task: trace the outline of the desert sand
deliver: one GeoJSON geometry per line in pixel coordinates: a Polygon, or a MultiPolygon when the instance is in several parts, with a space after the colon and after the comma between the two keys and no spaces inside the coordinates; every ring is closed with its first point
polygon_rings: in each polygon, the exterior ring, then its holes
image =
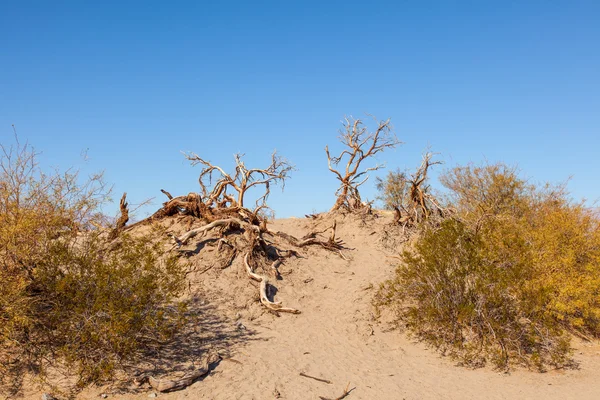
{"type": "MultiPolygon", "coordinates": [[[[392,323],[391,313],[385,312],[378,318],[372,303],[379,284],[392,276],[397,258],[392,257],[400,249],[385,242],[383,231],[392,218],[382,213],[379,217],[364,221],[350,216],[336,215],[338,235],[349,249],[344,251],[347,260],[334,253],[317,247],[303,248],[298,259],[288,259],[280,268],[282,279],[274,282],[277,289],[274,297],[286,306],[300,309],[302,313],[297,315],[282,313],[278,316],[266,310],[258,301],[257,285],[248,280],[240,256],[226,269],[213,265],[217,248],[197,247],[193,240],[187,247],[192,253],[187,295],[198,298],[192,305],[197,314],[197,322],[179,337],[177,343],[168,350],[155,355],[155,364],[148,367],[168,371],[191,367],[190,360],[197,361],[211,351],[218,351],[222,359],[207,376],[183,390],[169,393],[158,393],[147,387],[125,392],[117,386],[88,388],[77,396],[82,399],[115,398],[120,399],[145,399],[150,396],[167,399],[336,399],[348,388],[348,399],[600,399],[600,345],[596,342],[574,341],[576,359],[580,369],[554,370],[543,373],[519,369],[507,373],[495,371],[490,367],[468,369],[407,336],[392,323]],[[322,381],[299,375],[303,373],[322,381]]],[[[329,217],[321,219],[295,218],[274,221],[268,228],[273,231],[282,231],[300,237],[315,227],[325,227],[332,222],[329,217]]],[[[25,398],[39,399],[42,391],[28,390],[25,398]]],[[[175,224],[170,228],[183,233],[184,228],[175,224]]]]}

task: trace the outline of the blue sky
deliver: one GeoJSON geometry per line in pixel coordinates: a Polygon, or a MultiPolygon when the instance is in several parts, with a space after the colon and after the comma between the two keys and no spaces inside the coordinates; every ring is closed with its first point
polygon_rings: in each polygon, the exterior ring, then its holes
{"type": "MultiPolygon", "coordinates": [[[[501,161],[516,165],[535,182],[560,182],[573,175],[570,188],[575,198],[600,199],[600,22],[600,1],[407,1],[385,2],[326,1],[226,2],[178,1],[0,1],[0,140],[10,144],[12,125],[41,152],[44,165],[81,168],[85,174],[104,169],[108,181],[114,184],[116,200],[126,190],[132,204],[156,196],[154,206],[144,209],[140,216],[157,208],[163,200],[161,187],[176,195],[197,191],[198,169],[188,165],[179,151],[193,151],[226,168],[232,166],[234,152],[246,153],[247,165],[266,165],[274,148],[298,167],[283,193],[274,190],[270,202],[279,218],[326,210],[334,203],[335,178],[327,169],[324,146],[339,150],[337,134],[343,115],[391,117],[397,135],[405,144],[394,151],[382,153],[378,161],[387,163],[388,169],[415,167],[426,145],[440,153],[446,168],[470,162],[501,161]],[[80,154],[87,149],[89,160],[84,163],[80,154]]],[[[363,197],[375,198],[374,178],[364,189],[363,197]]]]}

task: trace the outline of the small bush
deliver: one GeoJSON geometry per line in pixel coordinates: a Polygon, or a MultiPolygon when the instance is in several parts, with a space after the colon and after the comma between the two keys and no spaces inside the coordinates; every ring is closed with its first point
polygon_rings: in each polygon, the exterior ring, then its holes
{"type": "Polygon", "coordinates": [[[518,363],[542,369],[547,365],[562,367],[571,363],[568,331],[600,337],[600,233],[598,217],[580,204],[572,203],[563,187],[546,186],[541,188],[528,184],[518,177],[515,170],[501,165],[459,167],[446,174],[441,181],[450,189],[456,214],[436,228],[428,226],[416,241],[414,248],[404,252],[394,279],[386,283],[380,293],[380,302],[397,305],[401,319],[413,333],[470,365],[482,365],[491,360],[500,369],[518,363]]]}
{"type": "Polygon", "coordinates": [[[405,206],[408,195],[409,178],[406,173],[398,169],[397,170],[388,172],[384,179],[377,177],[376,180],[376,188],[378,192],[376,199],[382,203],[384,209],[389,210],[396,208],[400,209],[405,206]]]}
{"type": "Polygon", "coordinates": [[[159,247],[146,238],[122,237],[108,245],[104,234],[89,228],[101,222],[99,207],[108,197],[101,176],[94,176],[82,183],[77,173],[43,173],[36,163],[36,154],[29,146],[17,144],[10,148],[1,146],[0,161],[0,297],[0,383],[11,384],[11,390],[18,390],[20,381],[26,371],[43,378],[50,367],[76,372],[79,386],[109,378],[125,362],[134,361],[147,342],[168,338],[181,320],[181,303],[172,302],[183,287],[184,272],[174,259],[162,257],[159,247]]]}

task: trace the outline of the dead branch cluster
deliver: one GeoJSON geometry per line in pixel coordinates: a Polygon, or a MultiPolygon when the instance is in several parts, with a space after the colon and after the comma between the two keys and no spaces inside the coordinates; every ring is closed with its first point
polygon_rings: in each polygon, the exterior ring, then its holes
{"type": "Polygon", "coordinates": [[[402,189],[403,195],[402,199],[394,206],[395,214],[395,222],[403,226],[403,228],[416,226],[424,221],[429,219],[433,216],[443,218],[450,214],[450,210],[442,206],[436,197],[431,193],[431,189],[428,183],[428,174],[430,167],[443,163],[440,161],[433,161],[432,158],[437,154],[427,151],[423,155],[421,164],[413,174],[402,183],[407,186],[402,189]]]}
{"type": "Polygon", "coordinates": [[[265,169],[247,168],[243,160],[243,154],[235,154],[235,164],[234,174],[229,174],[219,167],[212,164],[208,161],[194,153],[186,154],[186,158],[194,165],[204,166],[199,177],[199,181],[205,205],[209,207],[244,207],[245,194],[252,188],[262,186],[264,190],[264,194],[258,198],[252,213],[256,214],[262,209],[267,207],[266,201],[270,193],[270,184],[281,184],[283,189],[287,180],[294,168],[286,159],[273,152],[271,156],[271,163],[265,169]],[[234,195],[228,194],[230,188],[234,193],[234,195]]]}
{"type": "Polygon", "coordinates": [[[322,231],[311,232],[299,239],[282,232],[270,232],[267,226],[267,219],[262,212],[268,207],[266,202],[272,184],[284,184],[293,168],[288,161],[273,152],[270,165],[264,169],[255,169],[247,168],[239,154],[235,156],[235,173],[229,174],[220,167],[212,164],[196,154],[189,154],[185,157],[195,165],[202,165],[199,180],[201,192],[175,197],[165,190],[160,190],[168,199],[159,210],[146,219],[125,228],[124,225],[128,217],[128,210],[124,195],[121,201],[121,217],[111,234],[113,239],[121,232],[137,225],[159,220],[173,216],[184,216],[191,220],[188,231],[180,235],[171,235],[173,242],[171,250],[179,249],[183,255],[187,252],[181,248],[196,237],[200,243],[217,245],[217,252],[222,256],[223,264],[221,268],[229,267],[241,254],[244,268],[249,278],[259,283],[260,303],[273,312],[300,313],[296,309],[284,307],[278,302],[272,300],[273,291],[272,280],[281,279],[277,268],[288,258],[298,256],[298,249],[310,246],[316,246],[336,253],[341,257],[346,259],[343,242],[336,235],[336,224],[322,231]],[[248,190],[261,187],[263,191],[252,210],[244,206],[244,200],[248,190]],[[328,238],[321,237],[325,232],[331,230],[328,238]],[[202,225],[191,230],[191,225],[202,225]],[[283,242],[290,248],[284,249],[283,242]]]}
{"type": "Polygon", "coordinates": [[[343,123],[343,127],[340,131],[339,141],[346,147],[337,157],[331,155],[327,145],[325,149],[328,161],[328,167],[338,180],[340,185],[336,192],[337,199],[331,211],[342,209],[353,210],[361,209],[368,206],[360,197],[359,189],[369,178],[368,173],[385,167],[381,164],[366,168],[362,168],[362,163],[388,148],[393,148],[401,143],[392,131],[390,120],[380,121],[375,131],[371,132],[364,124],[362,120],[346,117],[343,123]]]}

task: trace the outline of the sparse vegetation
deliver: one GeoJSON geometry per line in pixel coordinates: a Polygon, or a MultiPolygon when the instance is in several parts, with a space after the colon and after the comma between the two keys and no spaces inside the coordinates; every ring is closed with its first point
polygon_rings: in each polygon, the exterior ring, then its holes
{"type": "Polygon", "coordinates": [[[384,210],[393,210],[396,208],[402,208],[406,204],[408,185],[408,177],[406,172],[399,169],[388,172],[384,178],[376,177],[376,187],[379,193],[376,198],[382,205],[384,210]]]}
{"type": "Polygon", "coordinates": [[[423,154],[422,162],[415,172],[411,174],[398,170],[389,172],[385,179],[377,178],[377,182],[376,186],[379,192],[378,198],[383,204],[386,209],[395,211],[396,215],[395,222],[403,226],[412,228],[425,221],[429,221],[433,215],[436,221],[449,215],[450,210],[442,206],[439,201],[432,192],[429,182],[429,178],[428,174],[431,167],[435,165],[441,164],[441,161],[433,161],[434,153],[428,151],[423,154]]]}
{"type": "MultiPolygon", "coordinates": [[[[200,165],[200,192],[175,197],[161,189],[168,199],[152,216],[128,226],[129,212],[126,194],[120,200],[120,215],[111,228],[99,211],[109,194],[101,174],[85,179],[73,172],[47,174],[38,166],[33,148],[17,141],[12,147],[0,146],[0,346],[0,385],[16,393],[26,375],[43,379],[56,371],[67,371],[79,388],[111,378],[172,339],[184,323],[187,303],[179,298],[187,282],[186,274],[211,271],[227,269],[237,261],[248,278],[258,282],[258,296],[263,312],[299,314],[300,310],[277,303],[274,283],[283,278],[278,268],[288,260],[302,257],[302,249],[311,245],[332,252],[350,263],[349,249],[336,234],[338,214],[308,215],[307,234],[302,237],[269,230],[268,199],[272,185],[284,185],[294,167],[274,151],[266,169],[246,168],[241,154],[236,156],[232,174],[192,152],[185,157],[194,165],[200,165]],[[259,188],[254,206],[248,208],[246,194],[259,188]],[[190,261],[202,252],[207,264],[190,261]],[[186,246],[196,237],[195,248],[186,246]]],[[[404,248],[394,277],[383,285],[377,296],[378,305],[391,305],[408,330],[466,365],[481,366],[490,363],[503,370],[519,364],[540,369],[575,365],[571,356],[571,334],[587,338],[600,338],[600,215],[571,200],[565,186],[534,185],[519,177],[517,171],[502,164],[456,167],[440,177],[449,193],[441,202],[429,185],[429,168],[442,162],[434,160],[434,153],[426,152],[419,167],[412,173],[394,171],[376,182],[383,206],[396,212],[393,222],[380,222],[381,242],[388,251],[410,240],[411,246],[404,248]]],[[[388,121],[381,121],[372,133],[359,120],[347,118],[339,139],[346,148],[335,158],[326,150],[329,168],[340,182],[333,211],[346,210],[343,217],[362,217],[360,230],[378,217],[360,197],[359,188],[380,165],[364,168],[362,164],[384,150],[399,145],[388,121]]],[[[222,356],[213,351],[197,371],[180,379],[157,379],[149,371],[144,380],[153,388],[182,389],[210,371],[209,364],[222,356]]]]}
{"type": "Polygon", "coordinates": [[[572,203],[564,186],[535,186],[518,177],[515,170],[501,164],[459,167],[442,176],[442,182],[450,191],[451,203],[457,212],[438,227],[427,225],[412,249],[406,250],[394,278],[385,284],[380,293],[380,302],[397,306],[399,317],[413,333],[469,365],[482,365],[489,361],[501,369],[517,363],[543,369],[548,365],[560,367],[571,364],[569,333],[598,337],[600,333],[600,228],[598,216],[579,203],[572,203]]]}
{"type": "Polygon", "coordinates": [[[77,173],[44,173],[36,162],[37,155],[29,145],[16,142],[12,147],[0,147],[0,295],[0,382],[13,391],[17,391],[25,372],[44,378],[49,370],[68,370],[76,374],[79,386],[111,377],[123,362],[133,361],[147,342],[166,339],[180,320],[180,304],[171,302],[183,286],[184,278],[181,268],[173,259],[163,257],[159,249],[147,239],[123,236],[109,244],[105,230],[93,229],[104,222],[98,211],[100,205],[107,199],[108,193],[101,176],[94,176],[84,182],[77,173]]]}

